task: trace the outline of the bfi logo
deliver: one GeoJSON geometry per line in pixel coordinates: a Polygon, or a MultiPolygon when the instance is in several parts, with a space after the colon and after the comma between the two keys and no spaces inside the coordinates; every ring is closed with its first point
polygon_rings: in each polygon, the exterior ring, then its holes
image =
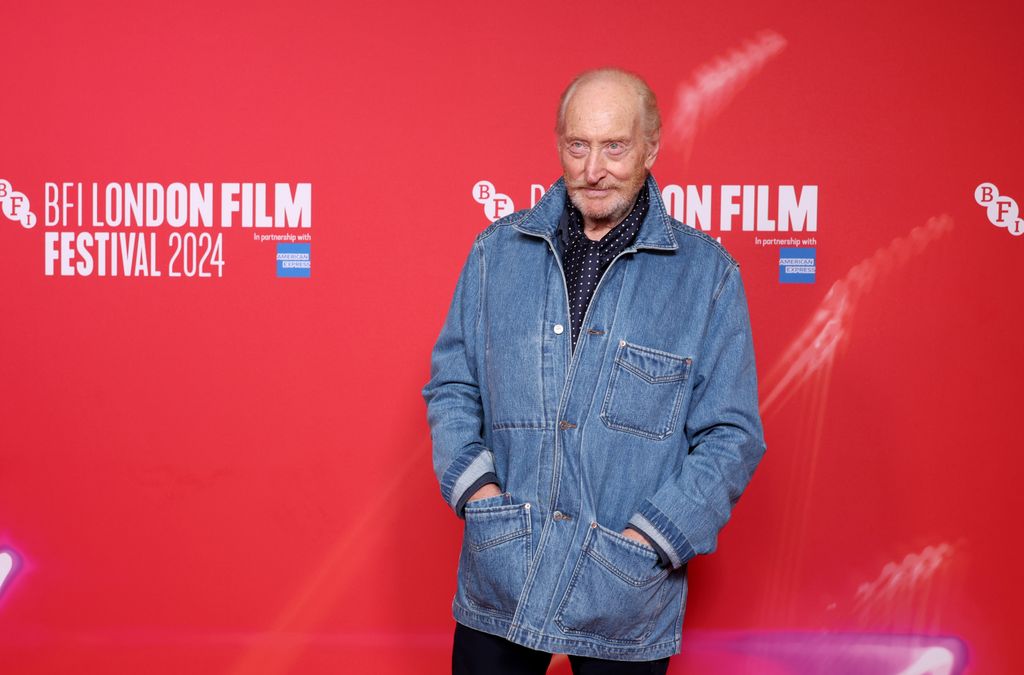
{"type": "Polygon", "coordinates": [[[475,201],[483,206],[485,214],[492,223],[500,218],[513,213],[515,209],[513,201],[508,195],[498,193],[493,183],[485,180],[480,180],[472,187],[472,195],[475,201]]]}
{"type": "Polygon", "coordinates": [[[1021,236],[1024,232],[1024,221],[1019,216],[1019,207],[1015,200],[1011,197],[1000,195],[998,190],[994,184],[986,182],[978,185],[975,190],[975,199],[978,205],[986,209],[988,219],[994,226],[1006,228],[1012,236],[1021,236]]]}
{"type": "Polygon", "coordinates": [[[29,199],[25,194],[15,191],[10,182],[4,179],[0,179],[0,210],[9,220],[20,223],[24,228],[29,229],[35,226],[37,219],[35,214],[31,212],[29,199]]]}

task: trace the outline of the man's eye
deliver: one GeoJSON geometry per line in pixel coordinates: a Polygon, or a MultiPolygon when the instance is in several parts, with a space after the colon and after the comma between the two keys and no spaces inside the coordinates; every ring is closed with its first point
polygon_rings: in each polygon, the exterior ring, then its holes
{"type": "Polygon", "coordinates": [[[625,150],[625,145],[621,143],[617,142],[613,142],[608,144],[607,149],[608,153],[614,156],[621,155],[625,150]]]}

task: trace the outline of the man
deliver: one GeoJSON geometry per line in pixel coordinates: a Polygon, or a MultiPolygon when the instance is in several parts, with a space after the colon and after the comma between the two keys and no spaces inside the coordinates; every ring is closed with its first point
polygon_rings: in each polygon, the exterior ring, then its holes
{"type": "Polygon", "coordinates": [[[458,282],[447,319],[432,353],[431,378],[424,389],[433,441],[433,462],[444,499],[466,523],[452,613],[457,621],[452,670],[458,673],[544,673],[552,653],[568,653],[575,673],[665,673],[670,655],[678,653],[687,585],[686,562],[697,553],[709,553],[765,449],[758,411],[754,357],[746,303],[737,263],[711,238],[668,217],[650,170],[659,152],[660,118],[653,93],[639,77],[613,68],[578,75],[562,95],[555,129],[564,174],[533,208],[496,221],[477,237],[458,282]]]}

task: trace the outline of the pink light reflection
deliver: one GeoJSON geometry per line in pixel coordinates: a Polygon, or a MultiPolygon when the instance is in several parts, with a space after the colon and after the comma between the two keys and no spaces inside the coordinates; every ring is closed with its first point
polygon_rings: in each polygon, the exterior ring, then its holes
{"type": "Polygon", "coordinates": [[[872,673],[883,675],[958,675],[964,671],[968,658],[967,645],[956,636],[856,632],[781,631],[777,632],[743,631],[713,631],[691,630],[688,637],[684,630],[683,652],[699,657],[701,663],[720,673],[762,672],[799,675],[823,674],[834,675],[872,673]]]}
{"type": "Polygon", "coordinates": [[[19,564],[19,558],[12,549],[5,548],[0,551],[0,600],[5,596],[4,590],[10,586],[10,580],[14,577],[18,570],[19,564]]]}

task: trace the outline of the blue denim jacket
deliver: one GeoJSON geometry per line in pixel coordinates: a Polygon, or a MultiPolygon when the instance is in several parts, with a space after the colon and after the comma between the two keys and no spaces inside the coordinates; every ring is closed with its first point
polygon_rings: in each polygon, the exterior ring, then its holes
{"type": "Polygon", "coordinates": [[[433,441],[433,462],[443,498],[466,521],[452,613],[458,622],[538,650],[621,660],[651,660],[678,653],[687,585],[686,562],[696,554],[709,553],[766,448],[758,411],[755,363],[747,307],[738,265],[717,241],[668,217],[653,177],[647,178],[651,206],[634,243],[611,263],[593,295],[575,352],[571,348],[567,294],[555,238],[567,191],[559,179],[533,208],[498,220],[477,237],[458,282],[448,316],[433,351],[430,380],[423,389],[433,441]],[[504,494],[461,505],[480,477],[493,472],[504,494]],[[619,534],[628,524],[658,544],[672,564],[660,566],[657,551],[619,534]]]}

